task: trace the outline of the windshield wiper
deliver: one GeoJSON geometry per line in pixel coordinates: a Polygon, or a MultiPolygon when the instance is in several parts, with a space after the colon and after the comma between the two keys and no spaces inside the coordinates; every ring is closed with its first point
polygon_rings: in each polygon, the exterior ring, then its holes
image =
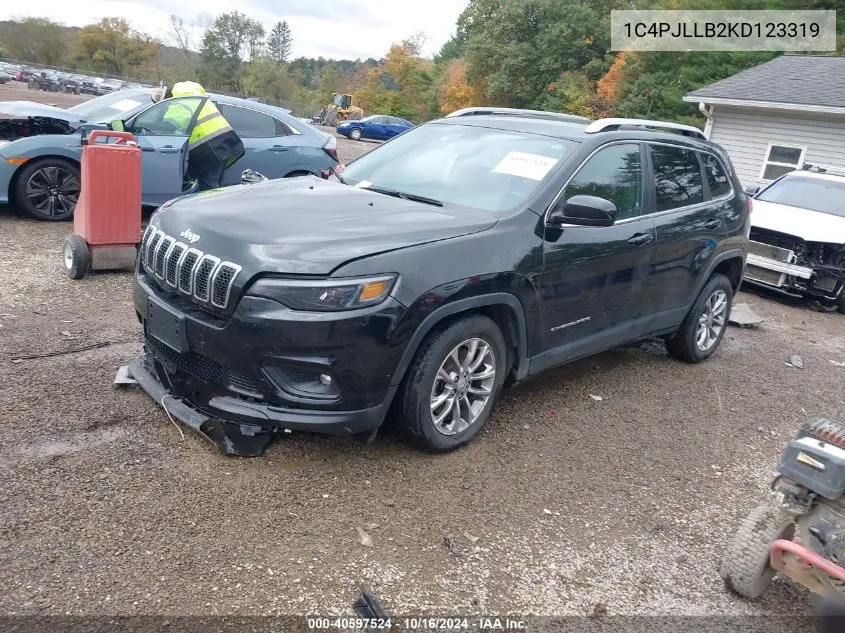
{"type": "Polygon", "coordinates": [[[369,185],[361,188],[371,191],[407,200],[419,202],[439,207],[443,206],[442,202],[438,200],[420,195],[402,192],[391,189],[369,185]]]}

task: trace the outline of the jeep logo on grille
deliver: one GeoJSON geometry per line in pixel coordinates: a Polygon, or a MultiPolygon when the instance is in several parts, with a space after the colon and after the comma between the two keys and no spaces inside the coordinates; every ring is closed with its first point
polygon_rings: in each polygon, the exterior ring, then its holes
{"type": "Polygon", "coordinates": [[[196,242],[200,239],[200,236],[194,233],[188,228],[179,235],[184,238],[192,244],[196,242]]]}

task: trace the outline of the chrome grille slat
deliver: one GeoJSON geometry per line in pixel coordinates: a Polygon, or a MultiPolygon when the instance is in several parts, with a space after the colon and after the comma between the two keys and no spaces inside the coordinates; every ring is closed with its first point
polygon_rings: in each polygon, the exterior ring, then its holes
{"type": "Polygon", "coordinates": [[[188,295],[193,295],[193,287],[194,269],[198,261],[204,254],[197,249],[189,248],[183,255],[181,260],[178,265],[179,269],[179,274],[178,289],[182,292],[188,295]]]}
{"type": "Polygon", "coordinates": [[[156,249],[153,267],[156,277],[164,281],[164,266],[168,256],[175,243],[175,239],[169,236],[165,236],[160,242],[156,249]]]}
{"type": "Polygon", "coordinates": [[[208,302],[210,297],[210,285],[211,278],[215,270],[220,263],[220,259],[208,254],[204,254],[200,259],[196,267],[194,274],[194,297],[203,302],[208,302]]]}
{"type": "Polygon", "coordinates": [[[173,288],[177,288],[178,270],[178,265],[187,248],[186,244],[177,241],[171,248],[165,260],[165,282],[173,288]]]}
{"type": "Polygon", "coordinates": [[[151,235],[145,256],[144,263],[146,268],[152,272],[152,263],[155,250],[159,242],[164,235],[163,232],[157,230],[151,235]]]}
{"type": "Polygon", "coordinates": [[[241,267],[227,262],[222,262],[216,268],[210,281],[210,296],[212,305],[223,309],[227,305],[232,286],[235,279],[241,270],[241,267]]]}
{"type": "Polygon", "coordinates": [[[141,240],[141,262],[146,273],[161,287],[171,291],[177,291],[198,303],[206,304],[217,309],[224,309],[228,307],[235,281],[243,268],[239,265],[226,261],[181,242],[152,226],[148,226],[141,240]]]}

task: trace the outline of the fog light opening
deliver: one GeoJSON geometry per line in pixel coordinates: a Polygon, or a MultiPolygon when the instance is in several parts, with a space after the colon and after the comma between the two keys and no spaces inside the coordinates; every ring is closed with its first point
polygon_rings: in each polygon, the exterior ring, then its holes
{"type": "Polygon", "coordinates": [[[332,383],[332,378],[330,375],[326,374],[320,374],[319,377],[319,381],[322,385],[326,386],[330,386],[332,383]]]}

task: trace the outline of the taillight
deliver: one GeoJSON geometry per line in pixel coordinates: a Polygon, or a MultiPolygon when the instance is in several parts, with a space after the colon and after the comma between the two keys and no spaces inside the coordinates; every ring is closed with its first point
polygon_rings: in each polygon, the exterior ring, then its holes
{"type": "Polygon", "coordinates": [[[748,196],[747,199],[747,210],[748,214],[751,214],[753,210],[753,201],[752,197],[748,196]]]}
{"type": "Polygon", "coordinates": [[[339,161],[337,150],[333,148],[323,148],[334,160],[339,161]]]}

